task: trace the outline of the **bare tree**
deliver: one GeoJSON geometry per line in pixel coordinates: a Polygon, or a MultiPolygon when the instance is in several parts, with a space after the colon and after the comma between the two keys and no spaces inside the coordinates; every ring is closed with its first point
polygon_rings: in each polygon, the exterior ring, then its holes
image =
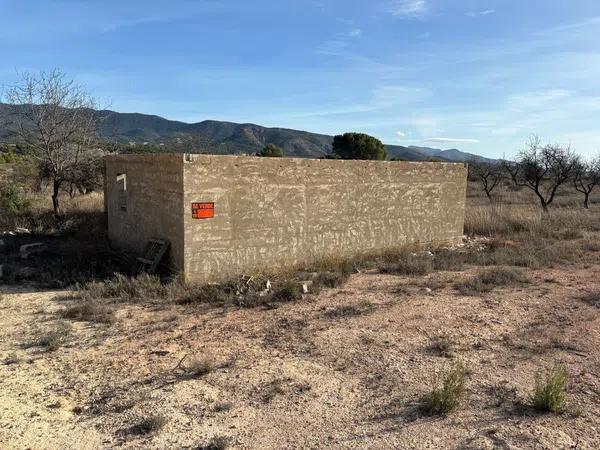
{"type": "Polygon", "coordinates": [[[515,184],[519,186],[527,187],[535,193],[539,200],[543,210],[547,212],[550,205],[554,199],[558,188],[572,178],[580,162],[579,157],[572,152],[570,148],[554,144],[542,145],[540,137],[534,136],[529,141],[526,149],[520,152],[515,162],[505,162],[504,166],[515,184]]]}
{"type": "Polygon", "coordinates": [[[60,213],[59,194],[62,185],[72,179],[73,171],[78,170],[96,135],[96,102],[83,88],[67,78],[64,73],[56,69],[50,72],[42,72],[38,74],[23,74],[19,82],[5,93],[5,103],[13,105],[11,120],[19,138],[32,152],[37,159],[41,175],[46,175],[52,185],[52,197],[53,207],[56,214],[60,213]]]}
{"type": "Polygon", "coordinates": [[[600,154],[593,159],[586,162],[582,161],[576,166],[573,180],[575,189],[584,195],[583,207],[587,209],[589,208],[589,197],[594,188],[600,183],[600,154]]]}
{"type": "Polygon", "coordinates": [[[471,177],[477,180],[481,185],[488,199],[492,202],[492,191],[501,183],[504,178],[504,172],[502,167],[500,164],[482,163],[470,163],[469,168],[471,177]]]}

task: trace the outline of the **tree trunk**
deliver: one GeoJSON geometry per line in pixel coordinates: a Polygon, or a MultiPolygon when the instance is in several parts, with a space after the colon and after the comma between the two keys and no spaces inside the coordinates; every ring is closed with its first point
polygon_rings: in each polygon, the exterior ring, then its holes
{"type": "Polygon", "coordinates": [[[589,193],[585,192],[587,193],[584,193],[584,207],[585,209],[589,209],[589,193]]]}
{"type": "Polygon", "coordinates": [[[60,183],[58,180],[54,180],[53,183],[53,193],[52,198],[54,214],[58,216],[60,212],[59,199],[59,193],[60,183]]]}

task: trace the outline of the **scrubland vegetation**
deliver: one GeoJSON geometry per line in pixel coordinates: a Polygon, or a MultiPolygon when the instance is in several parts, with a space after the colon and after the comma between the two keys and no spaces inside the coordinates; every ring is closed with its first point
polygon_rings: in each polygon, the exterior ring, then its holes
{"type": "Polygon", "coordinates": [[[476,448],[494,443],[529,448],[594,447],[599,398],[597,338],[588,332],[598,325],[600,207],[594,190],[585,209],[574,186],[564,184],[546,213],[533,192],[503,179],[490,200],[476,181],[469,182],[464,245],[446,249],[405,249],[348,260],[331,259],[283,273],[273,270],[212,285],[183,284],[173,274],[133,276],[129,257],[112,252],[106,241],[100,193],[65,195],[62,215],[54,216],[49,198],[34,187],[21,187],[7,197],[20,206],[2,217],[4,231],[25,227],[31,231],[3,236],[4,282],[17,286],[4,291],[3,299],[32,305],[19,331],[5,330],[1,368],[14,377],[31,377],[26,361],[46,361],[46,377],[60,376],[76,389],[65,398],[39,378],[27,382],[43,384],[49,403],[39,420],[59,428],[52,411],[69,409],[80,435],[134,448],[163,448],[173,439],[182,447],[223,448],[252,445],[279,448],[292,440],[308,446],[363,446],[407,448],[422,445],[476,448]],[[40,240],[48,244],[48,250],[23,261],[17,256],[19,245],[40,240]],[[50,295],[39,291],[45,287],[70,287],[50,295]],[[83,369],[93,361],[95,377],[92,381],[83,369]],[[256,425],[257,417],[278,435],[256,425]],[[303,293],[301,282],[310,281],[308,293],[303,293]],[[517,423],[526,423],[531,432],[518,428],[517,423]],[[348,431],[359,427],[362,438],[348,431]],[[293,418],[293,423],[281,419],[281,413],[293,418]],[[296,421],[305,421],[304,429],[297,429],[296,421]]]}
{"type": "MultiPolygon", "coordinates": [[[[470,172],[463,244],[452,248],[410,247],[346,260],[333,257],[300,268],[271,268],[217,284],[189,284],[163,269],[158,275],[133,274],[134,256],[113,251],[107,240],[98,167],[80,153],[67,172],[44,171],[46,159],[32,158],[11,147],[2,153],[0,180],[1,279],[0,374],[7,381],[0,402],[6,412],[0,418],[0,441],[37,447],[122,446],[129,448],[281,448],[293,444],[302,447],[384,448],[447,447],[476,448],[592,448],[600,439],[599,325],[600,199],[596,190],[598,164],[583,162],[567,148],[542,144],[535,138],[513,163],[491,166],[474,165],[470,172]],[[23,259],[18,248],[36,241],[45,244],[45,250],[23,259]],[[29,425],[32,421],[45,426],[42,435],[29,425]]],[[[383,146],[364,135],[345,135],[336,140],[337,157],[352,157],[363,142],[373,160],[385,157],[383,146]]],[[[261,156],[281,157],[280,149],[268,146],[261,156]]]]}

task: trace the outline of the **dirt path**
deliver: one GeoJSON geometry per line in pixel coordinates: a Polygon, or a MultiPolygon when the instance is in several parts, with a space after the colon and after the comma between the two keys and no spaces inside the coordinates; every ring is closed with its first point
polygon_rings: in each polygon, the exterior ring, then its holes
{"type": "Polygon", "coordinates": [[[54,293],[4,289],[0,303],[0,360],[12,363],[0,365],[0,448],[202,448],[217,437],[237,448],[597,448],[600,441],[600,311],[597,303],[582,300],[582,294],[600,291],[600,268],[529,271],[530,284],[497,290],[479,297],[460,296],[452,286],[453,281],[469,273],[439,272],[426,277],[413,278],[365,273],[353,276],[343,288],[325,291],[317,297],[272,309],[211,309],[203,311],[171,306],[125,306],[114,325],[72,324],[64,343],[55,351],[22,345],[37,340],[42,332],[62,326],[55,312],[64,306],[54,293]],[[460,359],[470,370],[467,398],[461,410],[446,418],[429,418],[419,407],[421,398],[429,391],[434,373],[460,359]],[[568,411],[559,415],[540,415],[527,406],[536,371],[550,367],[555,360],[565,362],[571,375],[568,411]],[[193,377],[181,370],[194,360],[211,362],[212,371],[193,377]]]}

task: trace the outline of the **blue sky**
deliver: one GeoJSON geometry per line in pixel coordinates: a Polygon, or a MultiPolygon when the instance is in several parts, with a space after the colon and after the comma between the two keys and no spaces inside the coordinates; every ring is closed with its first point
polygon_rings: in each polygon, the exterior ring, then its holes
{"type": "Polygon", "coordinates": [[[0,0],[0,85],[10,85],[19,71],[38,71],[59,67],[115,111],[141,112],[189,122],[211,119],[247,122],[333,134],[358,130],[377,136],[386,143],[460,149],[490,156],[513,155],[534,132],[547,141],[570,144],[581,154],[594,154],[600,147],[600,1],[596,0],[203,0],[194,1],[60,0],[54,1],[0,0]]]}

